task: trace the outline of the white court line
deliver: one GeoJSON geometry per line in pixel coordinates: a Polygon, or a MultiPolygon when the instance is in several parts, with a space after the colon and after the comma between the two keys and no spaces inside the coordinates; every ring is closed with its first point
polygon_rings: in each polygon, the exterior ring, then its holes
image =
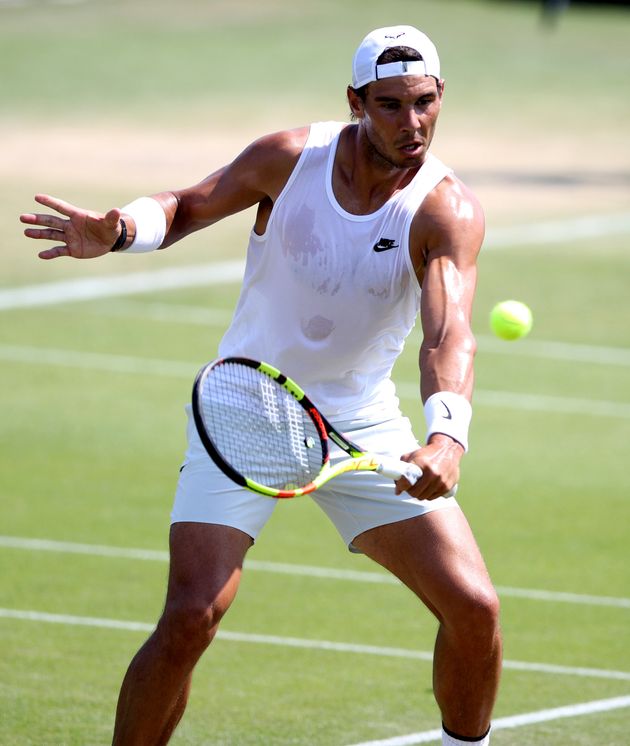
{"type": "MultiPolygon", "coordinates": [[[[615,419],[630,419],[630,403],[593,399],[516,392],[475,389],[474,396],[474,404],[490,407],[522,410],[527,411],[600,417],[607,417],[615,419]]],[[[419,385],[406,382],[396,382],[396,391],[400,397],[412,399],[419,397],[419,385]]]]}
{"type": "Polygon", "coordinates": [[[104,353],[96,353],[53,348],[43,348],[31,346],[0,345],[0,359],[8,362],[25,363],[35,365],[53,365],[116,373],[149,375],[191,379],[204,361],[196,363],[188,363],[163,359],[137,357],[104,353]]]}
{"type": "MultiPolygon", "coordinates": [[[[605,346],[532,339],[520,340],[518,345],[510,344],[489,335],[476,335],[480,353],[485,353],[571,362],[578,362],[590,364],[630,367],[630,348],[605,346]]],[[[201,306],[165,303],[150,303],[134,301],[120,301],[115,303],[91,305],[88,310],[95,315],[110,315],[144,319],[166,323],[227,327],[232,318],[232,311],[201,306]]]]}
{"type": "MultiPolygon", "coordinates": [[[[433,659],[431,653],[420,651],[284,637],[241,633],[219,630],[217,634],[218,639],[232,642],[276,645],[335,652],[384,656],[420,660],[429,662],[433,659]]],[[[560,719],[630,707],[630,695],[571,705],[496,719],[493,723],[494,730],[520,727],[560,719]]],[[[75,626],[81,626],[149,633],[153,631],[155,625],[131,621],[46,613],[30,610],[0,609],[0,618],[75,626]]],[[[376,741],[364,742],[353,746],[410,746],[414,744],[435,742],[441,740],[441,730],[433,730],[376,741]]],[[[585,669],[561,669],[547,666],[543,669],[534,669],[535,664],[528,664],[528,670],[583,676],[585,669]]],[[[630,672],[602,672],[600,677],[619,679],[630,681],[630,672]]],[[[503,667],[510,668],[510,662],[506,661],[503,667]]]]}
{"type": "Polygon", "coordinates": [[[546,245],[561,242],[583,240],[613,235],[624,235],[630,232],[630,213],[625,212],[616,214],[584,216],[562,220],[550,221],[500,228],[488,229],[482,251],[509,248],[519,246],[546,245]]]}
{"type": "MultiPolygon", "coordinates": [[[[97,545],[0,535],[0,548],[5,548],[32,551],[44,551],[147,561],[167,562],[169,558],[167,551],[97,545]]],[[[244,566],[249,570],[341,581],[346,581],[379,584],[400,585],[399,581],[392,575],[381,572],[346,570],[297,564],[255,560],[247,558],[244,566]]],[[[534,589],[527,589],[502,586],[496,586],[497,591],[501,596],[521,598],[532,600],[630,609],[630,598],[601,596],[534,589]]]]}
{"type": "MultiPolygon", "coordinates": [[[[561,719],[573,718],[586,715],[613,711],[630,707],[630,695],[607,699],[575,704],[495,719],[492,723],[493,732],[506,729],[511,729],[561,719]]],[[[432,730],[379,740],[374,740],[353,744],[353,746],[411,746],[424,743],[441,743],[441,729],[432,730]]]]}
{"type": "Polygon", "coordinates": [[[630,367],[630,348],[590,345],[552,341],[529,339],[520,340],[518,344],[511,344],[487,335],[476,335],[480,353],[486,353],[561,361],[576,362],[591,364],[630,367]]]}
{"type": "MultiPolygon", "coordinates": [[[[152,375],[191,379],[204,361],[193,363],[101,353],[94,353],[61,349],[30,346],[0,345],[0,361],[38,365],[54,365],[128,374],[152,375]]],[[[539,412],[625,419],[630,419],[630,403],[600,400],[477,389],[475,393],[475,403],[485,406],[539,412]]],[[[396,382],[397,393],[404,398],[417,398],[419,394],[418,383],[396,382]]]]}
{"type": "Polygon", "coordinates": [[[108,301],[107,303],[91,304],[86,310],[95,315],[104,316],[121,316],[165,323],[208,326],[219,326],[227,328],[233,316],[231,310],[199,306],[163,302],[159,303],[151,303],[135,301],[108,301]]]}
{"type": "MultiPolygon", "coordinates": [[[[218,638],[227,641],[251,644],[259,644],[302,649],[375,656],[432,662],[433,656],[432,652],[401,648],[340,642],[220,630],[216,633],[218,638]]],[[[84,626],[108,629],[149,632],[153,631],[155,625],[140,622],[42,612],[31,610],[0,608],[0,618],[74,626],[84,626]]],[[[525,672],[620,681],[630,681],[630,672],[565,666],[542,663],[511,661],[503,661],[503,669],[525,672]]]]}
{"type": "MultiPolygon", "coordinates": [[[[42,306],[141,293],[184,287],[194,287],[241,281],[243,275],[244,261],[227,261],[223,262],[161,269],[95,278],[90,277],[0,290],[0,310],[42,306]]],[[[630,213],[588,216],[489,230],[483,248],[494,249],[522,245],[543,245],[568,240],[577,240],[615,234],[625,234],[630,232],[630,213]]]]}
{"type": "Polygon", "coordinates": [[[25,286],[0,290],[0,310],[46,306],[102,298],[124,296],[190,287],[207,286],[241,281],[245,266],[243,261],[226,261],[214,263],[167,268],[99,277],[91,277],[25,286]]]}
{"type": "MultiPolygon", "coordinates": [[[[577,362],[598,365],[630,367],[630,348],[530,339],[520,340],[518,345],[510,344],[489,335],[476,334],[480,353],[485,353],[570,362],[577,362]]],[[[228,327],[232,318],[232,311],[201,306],[165,303],[149,303],[134,301],[113,303],[91,305],[87,311],[96,315],[104,315],[123,316],[167,323],[228,327]]]]}

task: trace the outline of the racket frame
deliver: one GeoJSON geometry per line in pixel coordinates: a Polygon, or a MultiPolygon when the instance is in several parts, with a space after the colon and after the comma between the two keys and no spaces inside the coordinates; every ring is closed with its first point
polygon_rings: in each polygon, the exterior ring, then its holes
{"type": "Polygon", "coordinates": [[[369,452],[365,452],[338,432],[319,411],[300,386],[272,365],[245,357],[236,356],[221,358],[205,365],[198,373],[193,384],[192,407],[194,421],[201,440],[208,453],[217,466],[233,481],[243,487],[263,495],[275,498],[291,498],[309,494],[336,476],[351,471],[366,471],[379,472],[382,468],[382,459],[369,452]],[[300,488],[283,490],[270,487],[246,477],[235,469],[222,455],[207,432],[199,404],[200,391],[204,380],[214,368],[226,364],[239,364],[259,371],[283,387],[302,407],[307,413],[314,425],[320,440],[322,452],[322,467],[317,476],[309,483],[300,488]],[[333,467],[330,463],[329,439],[350,456],[333,467]]]}

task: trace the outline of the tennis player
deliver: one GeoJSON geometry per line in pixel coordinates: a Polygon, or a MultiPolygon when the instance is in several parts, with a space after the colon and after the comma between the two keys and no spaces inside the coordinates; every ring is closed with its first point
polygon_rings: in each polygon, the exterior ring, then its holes
{"type": "MultiPolygon", "coordinates": [[[[50,196],[38,195],[35,200],[58,214],[23,214],[27,237],[55,241],[40,257],[98,257],[111,251],[128,254],[161,249],[232,214],[257,205],[241,295],[231,324],[220,345],[219,355],[241,355],[267,361],[298,381],[330,421],[364,448],[417,463],[424,475],[413,487],[403,477],[395,483],[371,473],[343,475],[314,493],[313,498],[331,518],[350,550],[366,554],[406,584],[436,617],[440,625],[435,648],[433,687],[443,722],[443,744],[488,744],[491,716],[500,677],[501,647],[497,597],[469,525],[455,499],[442,497],[460,480],[460,462],[468,447],[475,346],[470,321],[476,282],[476,262],[484,234],[484,216],[476,198],[451,170],[429,152],[445,91],[437,51],[427,36],[411,26],[397,26],[371,31],[355,51],[348,95],[352,123],[326,122],[266,136],[248,146],[235,160],[192,187],[141,198],[103,214],[82,209],[50,196]],[[428,423],[422,448],[401,413],[390,373],[419,312],[424,335],[420,351],[420,390],[428,423]]],[[[166,744],[185,710],[194,667],[214,636],[237,591],[246,554],[277,503],[244,490],[219,472],[207,455],[189,418],[188,446],[175,497],[170,538],[171,563],[165,608],[154,632],[132,660],[118,702],[114,744],[166,744]]]]}

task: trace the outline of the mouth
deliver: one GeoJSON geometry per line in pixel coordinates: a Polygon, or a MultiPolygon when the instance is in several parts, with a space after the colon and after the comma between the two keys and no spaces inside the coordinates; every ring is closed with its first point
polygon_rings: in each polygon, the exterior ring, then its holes
{"type": "Polygon", "coordinates": [[[410,141],[397,146],[398,150],[408,156],[415,156],[421,153],[424,145],[423,141],[410,141]]]}

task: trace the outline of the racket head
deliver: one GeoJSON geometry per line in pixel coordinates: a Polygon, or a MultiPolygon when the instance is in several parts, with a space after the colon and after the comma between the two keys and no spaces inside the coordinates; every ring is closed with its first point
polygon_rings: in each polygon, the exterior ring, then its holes
{"type": "Polygon", "coordinates": [[[198,372],[193,386],[192,407],[194,420],[201,440],[209,455],[218,467],[237,484],[260,494],[277,498],[288,498],[309,493],[316,488],[313,481],[329,461],[328,437],[322,417],[301,388],[274,367],[263,362],[243,357],[225,357],[207,364],[198,372]]]}

